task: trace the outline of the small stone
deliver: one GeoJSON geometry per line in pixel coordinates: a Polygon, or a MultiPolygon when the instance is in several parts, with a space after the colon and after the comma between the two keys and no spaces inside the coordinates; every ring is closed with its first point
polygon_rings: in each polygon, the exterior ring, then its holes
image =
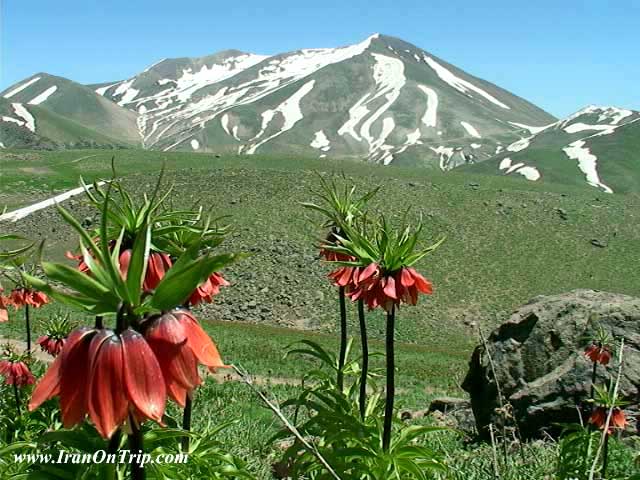
{"type": "Polygon", "coordinates": [[[593,239],[589,242],[594,246],[600,248],[605,248],[609,245],[605,242],[601,241],[597,239],[593,239]]]}

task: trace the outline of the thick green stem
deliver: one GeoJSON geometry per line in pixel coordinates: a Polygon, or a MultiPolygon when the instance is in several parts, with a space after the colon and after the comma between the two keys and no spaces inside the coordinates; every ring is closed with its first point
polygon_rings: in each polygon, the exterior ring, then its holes
{"type": "Polygon", "coordinates": [[[609,439],[609,435],[607,434],[604,439],[603,452],[602,476],[603,479],[606,479],[608,462],[609,439]]]}
{"type": "MultiPolygon", "coordinates": [[[[189,432],[191,429],[192,405],[193,402],[192,397],[195,391],[190,392],[187,396],[183,413],[183,419],[182,426],[183,430],[189,432]]],[[[188,452],[190,444],[190,437],[186,436],[182,438],[182,448],[184,452],[188,452]]]]}
{"type": "Polygon", "coordinates": [[[362,361],[362,365],[360,383],[359,403],[360,413],[363,421],[365,418],[367,397],[366,393],[368,372],[369,358],[367,330],[363,299],[358,300],[358,313],[361,341],[362,361]]]}
{"type": "Polygon", "coordinates": [[[31,356],[31,337],[30,316],[30,312],[29,305],[25,305],[25,316],[26,332],[27,354],[31,356]]]}
{"type": "Polygon", "coordinates": [[[337,384],[340,391],[343,391],[344,381],[344,367],[346,358],[347,338],[347,326],[346,307],[345,290],[344,286],[339,288],[340,324],[340,346],[337,377],[337,384]]]}
{"type": "Polygon", "coordinates": [[[388,452],[390,444],[394,407],[395,385],[395,364],[394,341],[395,319],[395,304],[391,308],[387,313],[386,330],[386,393],[385,410],[383,432],[383,451],[388,452]]]}
{"type": "MultiPolygon", "coordinates": [[[[122,434],[121,430],[119,428],[112,436],[109,440],[107,448],[107,454],[117,454],[119,447],[122,434]]],[[[111,480],[116,480],[117,476],[116,467],[115,463],[104,463],[104,478],[111,480]]]]}
{"type": "Polygon", "coordinates": [[[19,415],[21,415],[21,408],[20,397],[18,387],[15,383],[13,385],[15,401],[18,414],[19,415]]]}
{"type": "MultiPolygon", "coordinates": [[[[129,420],[131,431],[128,438],[129,442],[129,447],[132,455],[140,455],[140,459],[144,453],[143,446],[143,436],[139,426],[130,414],[129,420]]],[[[145,480],[145,470],[143,465],[135,461],[130,464],[131,470],[131,480],[145,480]]]]}
{"type": "Polygon", "coordinates": [[[597,370],[597,362],[593,362],[590,392],[590,399],[592,400],[594,399],[597,370]]]}

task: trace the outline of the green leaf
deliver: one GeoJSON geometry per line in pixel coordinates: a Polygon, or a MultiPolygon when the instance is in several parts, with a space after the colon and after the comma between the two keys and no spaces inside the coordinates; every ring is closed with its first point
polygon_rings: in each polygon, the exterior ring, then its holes
{"type": "Polygon", "coordinates": [[[127,275],[126,284],[131,304],[135,306],[139,304],[140,300],[143,281],[147,269],[151,239],[151,228],[147,225],[144,231],[139,234],[135,239],[133,247],[127,275]]]}
{"type": "MultiPolygon", "coordinates": [[[[237,254],[225,254],[212,257],[204,256],[199,259],[181,262],[182,256],[168,272],[157,287],[154,293],[152,301],[152,305],[159,310],[167,310],[183,304],[185,300],[189,297],[196,287],[205,281],[211,274],[232,262],[241,258],[245,255],[237,254]]],[[[190,256],[191,247],[184,255],[190,256]]]]}
{"type": "Polygon", "coordinates": [[[44,272],[50,279],[61,283],[87,297],[100,298],[109,293],[109,290],[92,278],[76,269],[65,265],[48,262],[42,262],[42,267],[44,272]]]}

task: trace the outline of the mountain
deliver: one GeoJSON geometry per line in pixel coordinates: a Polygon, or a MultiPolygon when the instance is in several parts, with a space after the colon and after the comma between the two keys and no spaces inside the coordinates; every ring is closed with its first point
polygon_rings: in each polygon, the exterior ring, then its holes
{"type": "Polygon", "coordinates": [[[385,163],[402,158],[412,162],[437,164],[446,169],[476,159],[489,158],[496,144],[515,139],[516,124],[544,125],[556,120],[544,111],[496,86],[471,76],[425,51],[395,38],[375,35],[356,45],[332,49],[308,49],[267,57],[230,50],[205,58],[162,60],[131,79],[95,89],[98,93],[139,114],[138,122],[145,147],[160,149],[224,150],[247,154],[285,151],[307,155],[355,157],[385,163]]]}
{"type": "Polygon", "coordinates": [[[137,126],[137,115],[104,98],[88,87],[64,78],[42,73],[30,77],[0,93],[2,104],[11,104],[10,110],[2,109],[8,114],[1,117],[0,128],[3,143],[14,143],[19,147],[21,138],[31,137],[38,138],[41,145],[48,144],[76,145],[82,143],[93,145],[117,145],[140,146],[140,138],[137,126]],[[12,124],[11,129],[22,126],[22,135],[17,136],[7,129],[6,123],[12,124]],[[13,120],[17,119],[23,121],[23,126],[13,120]]]}
{"type": "Polygon", "coordinates": [[[534,105],[490,83],[470,75],[428,52],[393,37],[374,35],[357,44],[339,48],[305,49],[267,57],[230,49],[202,58],[164,59],[127,80],[84,87],[71,81],[43,74],[29,78],[1,93],[22,102],[39,101],[41,106],[124,143],[133,144],[141,139],[143,147],[148,149],[229,152],[245,154],[284,152],[308,156],[352,157],[373,162],[435,166],[447,170],[458,165],[490,159],[499,145],[507,145],[516,140],[520,125],[543,126],[557,120],[534,105]]]}
{"type": "Polygon", "coordinates": [[[539,129],[523,129],[522,138],[501,149],[496,149],[496,157],[484,163],[466,167],[481,172],[520,175],[531,181],[552,181],[557,183],[586,184],[607,193],[635,191],[640,191],[640,112],[613,107],[591,105],[566,118],[539,129]]]}

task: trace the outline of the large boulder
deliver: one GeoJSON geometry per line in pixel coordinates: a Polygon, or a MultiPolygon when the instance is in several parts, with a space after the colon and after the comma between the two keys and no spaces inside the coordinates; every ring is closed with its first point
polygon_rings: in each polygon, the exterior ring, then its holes
{"type": "MultiPolygon", "coordinates": [[[[504,404],[510,404],[512,411],[508,412],[517,423],[523,438],[538,437],[544,430],[553,435],[559,433],[557,423],[579,422],[578,405],[584,405],[590,390],[592,364],[583,354],[585,348],[595,336],[599,325],[617,339],[625,338],[624,368],[620,387],[624,398],[633,404],[626,408],[632,429],[637,429],[638,401],[640,397],[640,299],[624,295],[588,290],[577,290],[566,294],[537,297],[518,310],[486,339],[495,371],[495,378],[484,345],[476,346],[462,387],[469,393],[478,431],[483,436],[487,436],[489,423],[500,427],[504,418],[496,385],[496,378],[499,383],[504,404]]],[[[604,367],[598,365],[598,382],[601,386],[607,376],[604,367]]],[[[612,375],[616,374],[617,362],[613,360],[606,369],[612,375]]]]}

